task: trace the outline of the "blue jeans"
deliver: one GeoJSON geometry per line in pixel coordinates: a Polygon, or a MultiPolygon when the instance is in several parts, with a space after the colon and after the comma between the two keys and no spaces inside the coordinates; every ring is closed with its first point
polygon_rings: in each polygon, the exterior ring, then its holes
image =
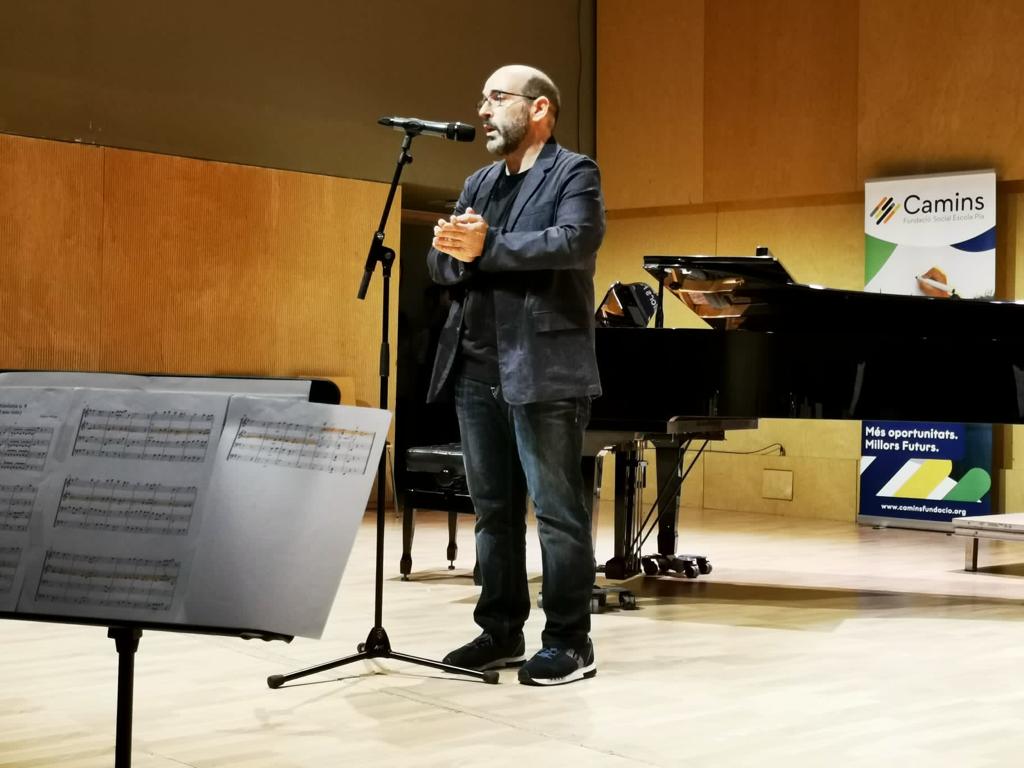
{"type": "Polygon", "coordinates": [[[590,631],[590,598],[595,575],[590,511],[581,471],[582,439],[590,415],[590,399],[585,397],[510,406],[504,399],[498,387],[460,376],[454,390],[468,487],[476,512],[476,544],[482,590],[474,614],[474,621],[501,643],[521,632],[530,610],[525,557],[526,512],[527,496],[533,500],[542,554],[542,592],[546,623],[542,635],[543,646],[583,649],[590,631]]]}

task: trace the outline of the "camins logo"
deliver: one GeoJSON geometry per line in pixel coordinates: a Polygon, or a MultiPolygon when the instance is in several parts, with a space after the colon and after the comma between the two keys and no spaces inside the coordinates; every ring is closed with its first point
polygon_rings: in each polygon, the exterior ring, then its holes
{"type": "Polygon", "coordinates": [[[871,212],[870,215],[875,221],[876,225],[880,225],[888,222],[894,216],[901,206],[895,202],[893,197],[889,196],[883,196],[871,212]]]}
{"type": "Polygon", "coordinates": [[[938,221],[964,221],[984,218],[980,212],[986,210],[984,195],[971,196],[962,195],[958,190],[952,197],[936,198],[924,198],[916,193],[907,195],[902,203],[897,203],[893,197],[886,195],[881,198],[869,214],[875,221],[876,225],[881,225],[890,221],[901,208],[906,215],[904,219],[920,215],[929,217],[921,221],[938,221]]]}

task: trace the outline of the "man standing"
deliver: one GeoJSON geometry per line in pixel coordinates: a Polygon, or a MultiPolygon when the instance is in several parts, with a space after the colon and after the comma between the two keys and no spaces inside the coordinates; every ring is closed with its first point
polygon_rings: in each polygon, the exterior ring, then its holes
{"type": "Polygon", "coordinates": [[[541,649],[519,669],[519,681],[530,685],[556,685],[596,675],[589,609],[594,573],[590,510],[581,475],[582,438],[589,417],[591,398],[601,393],[594,349],[594,269],[605,226],[599,171],[593,160],[560,147],[552,136],[561,104],[558,89],[547,75],[532,67],[513,65],[500,68],[486,80],[478,106],[488,151],[502,159],[472,174],[466,181],[452,217],[438,221],[427,261],[434,282],[452,287],[453,303],[439,342],[428,399],[454,391],[469,490],[477,515],[475,533],[482,590],[473,617],[483,630],[478,638],[446,655],[444,662],[477,670],[516,665],[526,660],[523,629],[530,607],[525,560],[526,502],[533,499],[542,552],[544,627],[541,649]]]}

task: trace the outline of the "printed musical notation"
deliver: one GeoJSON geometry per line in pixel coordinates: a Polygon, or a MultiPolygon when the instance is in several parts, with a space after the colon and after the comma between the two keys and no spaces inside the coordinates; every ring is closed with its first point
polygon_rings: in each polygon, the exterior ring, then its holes
{"type": "Polygon", "coordinates": [[[244,415],[240,419],[238,431],[233,440],[227,457],[227,461],[242,461],[265,465],[321,471],[332,474],[365,475],[370,466],[370,456],[375,436],[374,432],[342,428],[324,424],[319,425],[252,419],[244,415]]]}
{"type": "Polygon", "coordinates": [[[199,490],[194,486],[178,486],[155,483],[135,483],[119,480],[82,479],[72,477],[65,480],[54,523],[55,528],[62,527],[99,530],[110,532],[186,535],[190,526],[199,490]]]}
{"type": "Polygon", "coordinates": [[[21,426],[0,424],[0,470],[27,471],[42,471],[45,465],[55,428],[47,426],[21,426]]]}
{"type": "Polygon", "coordinates": [[[83,409],[72,452],[73,456],[88,456],[119,459],[201,463],[205,460],[214,426],[214,415],[172,410],[152,412],[136,412],[125,410],[106,410],[87,407],[83,409]]]}
{"type": "Polygon", "coordinates": [[[14,485],[0,485],[0,532],[14,532],[21,533],[27,530],[34,506],[38,490],[36,486],[28,484],[14,485]]]}
{"type": "Polygon", "coordinates": [[[35,597],[36,602],[66,604],[81,607],[100,607],[157,611],[170,610],[181,565],[179,560],[89,555],[48,549],[45,555],[35,597]]]}
{"type": "Polygon", "coordinates": [[[15,546],[5,546],[0,548],[0,595],[10,592],[14,582],[14,578],[19,564],[22,548],[15,546]]]}

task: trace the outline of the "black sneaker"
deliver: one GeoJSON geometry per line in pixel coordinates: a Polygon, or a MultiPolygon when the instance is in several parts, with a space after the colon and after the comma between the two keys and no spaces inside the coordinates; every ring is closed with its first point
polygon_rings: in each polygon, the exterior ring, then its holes
{"type": "Polygon", "coordinates": [[[441,662],[450,665],[479,671],[518,665],[526,661],[524,637],[521,633],[512,637],[506,644],[499,644],[489,633],[483,632],[475,639],[446,655],[441,662]]]}
{"type": "Polygon", "coordinates": [[[597,671],[592,641],[588,640],[582,652],[572,649],[548,647],[542,649],[520,668],[518,675],[519,682],[526,685],[559,685],[594,677],[597,671]]]}

